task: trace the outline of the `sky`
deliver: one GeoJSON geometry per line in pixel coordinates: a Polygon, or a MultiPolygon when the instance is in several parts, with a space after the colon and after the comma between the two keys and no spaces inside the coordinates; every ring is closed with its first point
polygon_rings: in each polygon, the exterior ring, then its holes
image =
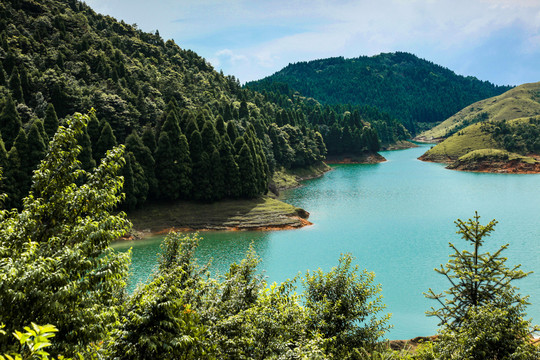
{"type": "Polygon", "coordinates": [[[523,83],[540,81],[540,0],[287,0],[85,0],[96,12],[112,16],[129,24],[136,24],[141,30],[151,32],[158,30],[162,38],[174,40],[180,47],[193,50],[227,75],[233,75],[243,83],[269,76],[290,63],[340,56],[347,58],[399,51],[408,52],[445,67],[461,75],[474,77],[500,85],[518,85],[523,83]]]}

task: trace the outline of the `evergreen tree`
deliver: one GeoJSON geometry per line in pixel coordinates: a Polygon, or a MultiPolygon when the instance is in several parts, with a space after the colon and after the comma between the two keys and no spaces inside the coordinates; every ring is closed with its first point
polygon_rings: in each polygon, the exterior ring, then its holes
{"type": "MultiPolygon", "coordinates": [[[[8,194],[6,183],[6,175],[8,163],[8,154],[5,148],[4,143],[0,133],[0,194],[8,194]]],[[[5,209],[5,203],[6,199],[0,196],[0,209],[5,209]]]]}
{"type": "Polygon", "coordinates": [[[245,119],[249,120],[250,115],[248,107],[246,101],[242,101],[240,104],[239,113],[239,118],[240,120],[245,119]]]}
{"type": "Polygon", "coordinates": [[[78,158],[81,164],[81,168],[86,171],[90,171],[96,167],[96,162],[93,157],[92,150],[92,144],[89,135],[87,131],[87,127],[84,127],[81,132],[77,137],[77,141],[81,149],[78,158]]]}
{"type": "Polygon", "coordinates": [[[152,154],[156,151],[157,146],[154,131],[150,126],[146,126],[144,129],[142,136],[142,141],[144,145],[148,147],[152,154]]]}
{"type": "Polygon", "coordinates": [[[5,204],[5,208],[15,208],[20,206],[21,200],[24,196],[24,192],[25,190],[24,185],[27,179],[17,148],[14,145],[7,154],[7,164],[3,175],[5,179],[5,185],[7,197],[5,204]]]}
{"type": "Polygon", "coordinates": [[[11,96],[7,95],[2,111],[0,114],[0,133],[2,134],[4,143],[7,149],[11,148],[20,130],[22,125],[21,120],[15,106],[15,104],[11,96]]]}
{"type": "Polygon", "coordinates": [[[213,194],[213,199],[216,200],[222,199],[225,195],[225,179],[226,173],[224,168],[222,162],[218,149],[216,148],[211,155],[209,161],[210,159],[211,178],[213,194]]]}
{"type": "Polygon", "coordinates": [[[255,166],[248,145],[244,143],[241,148],[237,156],[236,162],[238,165],[241,182],[241,196],[245,198],[253,198],[258,195],[257,186],[257,182],[255,166]]]}
{"type": "Polygon", "coordinates": [[[123,189],[124,194],[125,192],[125,197],[122,202],[122,206],[127,210],[134,210],[137,204],[137,199],[135,194],[134,185],[134,176],[131,164],[132,164],[132,159],[129,155],[129,153],[125,153],[125,162],[122,168],[121,174],[124,180],[123,189]]]}
{"type": "Polygon", "coordinates": [[[150,196],[157,196],[158,190],[158,183],[155,174],[155,160],[149,148],[144,144],[142,140],[134,130],[126,139],[126,151],[133,154],[136,162],[140,165],[144,173],[150,196]]]}
{"type": "Polygon", "coordinates": [[[216,147],[217,149],[219,136],[212,122],[213,121],[207,121],[204,125],[201,132],[201,136],[202,140],[203,150],[207,152],[207,154],[212,154],[216,147]]]}
{"type": "Polygon", "coordinates": [[[46,154],[46,146],[38,129],[38,125],[34,122],[29,131],[27,138],[28,160],[27,158],[28,168],[28,179],[30,179],[32,175],[33,170],[35,170],[40,162],[40,161],[44,159],[46,154]]]}
{"type": "Polygon", "coordinates": [[[215,127],[216,130],[219,135],[219,136],[223,136],[226,132],[227,131],[225,123],[222,116],[220,115],[219,114],[216,118],[215,127]]]}
{"type": "Polygon", "coordinates": [[[241,196],[241,184],[239,171],[237,163],[236,163],[233,149],[229,139],[226,134],[222,139],[220,147],[220,156],[225,174],[224,178],[225,194],[228,197],[233,198],[237,198],[241,196]]]}
{"type": "Polygon", "coordinates": [[[232,143],[234,143],[239,135],[238,132],[237,128],[234,122],[235,121],[230,121],[228,122],[227,123],[227,132],[228,136],[232,143]]]}
{"type": "Polygon", "coordinates": [[[113,133],[113,131],[110,125],[107,121],[104,121],[100,136],[96,144],[94,158],[96,162],[100,160],[105,157],[107,150],[112,148],[117,145],[116,138],[113,133]]]}
{"type": "Polygon", "coordinates": [[[189,145],[186,136],[182,134],[180,137],[178,149],[179,149],[179,155],[177,161],[179,168],[179,170],[176,181],[178,182],[180,195],[181,197],[186,199],[190,197],[191,192],[193,188],[193,184],[191,179],[192,173],[192,161],[190,155],[189,145]]]}
{"type": "Polygon", "coordinates": [[[6,76],[1,60],[0,62],[0,86],[4,86],[6,83],[6,76]]]}
{"type": "Polygon", "coordinates": [[[14,67],[13,71],[12,71],[10,79],[9,84],[13,98],[19,103],[24,103],[24,96],[18,69],[17,67],[14,67]]]}
{"type": "Polygon", "coordinates": [[[148,196],[149,190],[149,186],[147,182],[144,170],[141,166],[136,160],[133,153],[128,153],[132,169],[133,179],[133,187],[134,195],[137,201],[136,206],[138,207],[144,204],[148,196]]]}
{"type": "Polygon", "coordinates": [[[156,168],[155,171],[159,187],[159,197],[163,199],[173,200],[179,198],[179,184],[177,181],[174,169],[175,160],[172,156],[171,145],[167,132],[161,131],[155,155],[156,168]]]}
{"type": "MultiPolygon", "coordinates": [[[[47,134],[48,138],[52,140],[52,139],[58,128],[59,124],[58,118],[53,105],[54,104],[50,103],[47,106],[43,125],[47,134]]],[[[97,141],[97,137],[95,140],[97,141]]]]}
{"type": "MultiPolygon", "coordinates": [[[[94,111],[93,113],[93,111],[89,113],[89,119],[87,127],[87,132],[90,138],[92,145],[92,149],[95,157],[96,153],[96,148],[101,132],[101,127],[99,121],[96,116],[94,111]]],[[[52,126],[46,131],[51,131],[49,130],[55,126],[52,126]]]]}
{"type": "Polygon", "coordinates": [[[519,269],[520,265],[508,268],[505,263],[507,259],[501,256],[502,251],[508,248],[508,243],[494,253],[481,253],[480,249],[484,242],[484,238],[490,235],[497,223],[494,219],[486,225],[481,225],[479,221],[480,217],[475,211],[475,216],[467,221],[458,219],[455,223],[462,238],[473,246],[473,251],[464,250],[460,251],[451,243],[450,247],[454,250],[454,254],[450,255],[451,259],[445,266],[441,265],[440,269],[435,269],[438,273],[443,275],[449,280],[451,287],[443,293],[436,294],[431,288],[426,295],[428,298],[437,300],[442,307],[438,309],[433,309],[426,314],[440,318],[440,324],[453,330],[459,328],[469,315],[470,310],[485,305],[491,305],[505,309],[512,306],[522,306],[526,300],[516,293],[517,288],[513,285],[514,281],[525,278],[528,274],[519,269]]]}

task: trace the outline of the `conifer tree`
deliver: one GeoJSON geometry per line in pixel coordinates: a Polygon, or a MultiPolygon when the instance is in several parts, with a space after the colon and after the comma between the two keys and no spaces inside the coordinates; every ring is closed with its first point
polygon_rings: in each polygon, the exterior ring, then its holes
{"type": "Polygon", "coordinates": [[[1,60],[0,62],[0,85],[3,86],[6,84],[6,76],[1,60]]]}
{"type": "Polygon", "coordinates": [[[21,120],[17,111],[13,100],[8,93],[2,111],[0,114],[0,133],[2,134],[4,143],[7,149],[11,148],[15,139],[17,136],[22,125],[21,120]]]}
{"type": "MultiPolygon", "coordinates": [[[[8,193],[6,185],[6,179],[5,177],[7,169],[8,161],[8,155],[4,145],[4,143],[0,133],[0,194],[6,194],[8,193]]],[[[0,209],[4,209],[5,203],[5,199],[0,196],[0,209]]]]}
{"type": "Polygon", "coordinates": [[[136,162],[141,166],[145,177],[148,188],[148,192],[152,197],[158,194],[158,183],[155,174],[155,160],[149,148],[144,144],[142,140],[134,130],[126,139],[126,151],[133,154],[136,162]]]}
{"type": "Polygon", "coordinates": [[[148,147],[152,154],[156,151],[156,147],[157,147],[154,131],[150,126],[146,126],[144,129],[142,136],[142,141],[144,145],[148,147]]]}
{"type": "MultiPolygon", "coordinates": [[[[46,110],[45,115],[43,126],[44,126],[46,134],[51,141],[58,128],[59,124],[58,118],[54,108],[54,105],[51,103],[49,103],[46,110]]],[[[96,140],[97,142],[97,137],[96,140]]]]}
{"type": "Polygon", "coordinates": [[[203,150],[207,152],[207,154],[212,154],[215,149],[217,148],[218,144],[219,135],[216,131],[212,121],[207,121],[204,125],[201,132],[202,143],[203,145],[203,150]]]}
{"type": "Polygon", "coordinates": [[[230,140],[233,144],[235,142],[238,136],[238,131],[234,122],[233,120],[227,122],[227,133],[230,140]]]}
{"type": "Polygon", "coordinates": [[[14,145],[7,154],[7,163],[6,168],[3,174],[5,181],[5,185],[7,197],[5,205],[5,208],[13,208],[21,206],[21,200],[25,195],[24,191],[28,191],[25,187],[25,183],[27,179],[17,148],[14,145]]]}
{"type": "Polygon", "coordinates": [[[211,178],[213,193],[213,199],[216,200],[222,199],[225,195],[225,175],[226,177],[225,169],[223,166],[219,151],[216,147],[208,160],[210,160],[211,178]]]}
{"type": "Polygon", "coordinates": [[[27,138],[28,160],[27,159],[28,165],[28,179],[31,179],[32,173],[37,167],[41,160],[45,159],[46,151],[46,146],[40,133],[36,122],[34,122],[29,131],[27,138]]]}
{"type": "Polygon", "coordinates": [[[96,162],[100,160],[105,157],[106,151],[116,146],[117,145],[116,138],[110,125],[107,121],[104,121],[100,136],[96,144],[94,158],[96,162]]]}
{"type": "Polygon", "coordinates": [[[138,207],[145,203],[148,196],[149,190],[149,186],[146,179],[144,170],[141,166],[136,160],[133,154],[129,152],[128,156],[130,159],[132,169],[133,177],[134,190],[134,195],[137,201],[136,206],[138,207]]]}
{"type": "Polygon", "coordinates": [[[233,148],[229,139],[226,134],[222,139],[220,147],[220,156],[225,174],[224,178],[225,190],[225,196],[232,198],[237,198],[241,196],[241,184],[239,171],[237,163],[236,164],[233,148]]]}
{"type": "Polygon", "coordinates": [[[176,178],[176,174],[174,170],[174,164],[175,160],[172,156],[171,145],[167,132],[163,131],[160,134],[155,156],[156,168],[155,172],[159,187],[159,197],[163,199],[173,200],[179,198],[179,185],[176,178]]]}
{"type": "Polygon", "coordinates": [[[95,114],[95,112],[90,112],[89,115],[89,119],[87,127],[87,132],[90,138],[92,144],[92,148],[94,156],[96,156],[96,148],[101,132],[101,128],[100,123],[95,114]]]}
{"type": "Polygon", "coordinates": [[[214,192],[212,179],[213,171],[211,167],[210,157],[206,151],[203,151],[200,155],[198,161],[194,161],[192,167],[192,181],[194,186],[193,191],[193,196],[195,200],[206,201],[214,201],[214,192]]]}
{"type": "Polygon", "coordinates": [[[79,152],[78,159],[81,164],[81,168],[86,171],[90,171],[96,167],[96,162],[93,157],[92,150],[92,144],[89,135],[87,131],[87,127],[84,127],[81,132],[77,137],[77,141],[81,149],[80,154],[79,152]]]}
{"type": "Polygon", "coordinates": [[[176,181],[178,182],[180,195],[181,197],[186,199],[190,197],[191,192],[193,188],[193,184],[191,179],[192,175],[192,162],[190,154],[189,145],[186,136],[183,134],[180,136],[178,150],[179,148],[179,155],[177,161],[179,168],[179,170],[176,181]]]}
{"type": "Polygon", "coordinates": [[[17,67],[14,67],[10,78],[9,84],[12,94],[13,98],[19,103],[24,103],[24,96],[18,69],[17,67]]]}
{"type": "Polygon", "coordinates": [[[246,101],[242,101],[240,104],[239,113],[239,118],[240,120],[244,119],[249,120],[250,113],[249,112],[246,101]]]}
{"type": "Polygon", "coordinates": [[[244,143],[241,148],[238,155],[236,161],[238,165],[241,182],[241,196],[245,198],[253,198],[258,195],[257,186],[256,172],[254,162],[251,156],[251,153],[247,144],[244,143]]]}
{"type": "Polygon", "coordinates": [[[137,204],[137,199],[135,195],[134,184],[134,177],[132,167],[132,159],[129,155],[129,153],[125,154],[125,162],[122,168],[121,174],[124,180],[123,189],[124,194],[125,192],[125,197],[122,202],[122,206],[127,210],[134,210],[137,204]]]}
{"type": "Polygon", "coordinates": [[[216,118],[215,127],[216,130],[220,137],[227,133],[225,132],[227,131],[225,123],[222,116],[220,115],[219,114],[216,118]]]}
{"type": "Polygon", "coordinates": [[[455,222],[458,229],[457,233],[473,247],[472,251],[465,250],[461,251],[450,242],[450,246],[454,251],[449,262],[434,271],[445,276],[449,280],[451,287],[443,293],[436,294],[431,288],[425,296],[438,301],[442,307],[426,312],[430,316],[435,316],[439,318],[440,324],[451,329],[458,329],[467,318],[471,309],[487,305],[504,308],[511,306],[522,306],[526,300],[516,293],[517,289],[514,285],[514,281],[525,277],[529,274],[519,269],[520,265],[509,268],[505,265],[506,258],[500,254],[507,249],[508,244],[501,247],[494,254],[488,252],[482,253],[481,248],[485,242],[484,238],[490,235],[498,221],[492,220],[486,226],[479,223],[480,216],[475,211],[475,216],[467,221],[459,219],[455,222]]]}

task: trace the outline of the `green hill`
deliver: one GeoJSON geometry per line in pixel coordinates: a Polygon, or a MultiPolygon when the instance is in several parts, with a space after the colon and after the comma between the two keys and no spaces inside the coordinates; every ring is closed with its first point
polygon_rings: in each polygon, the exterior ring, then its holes
{"type": "Polygon", "coordinates": [[[455,163],[450,167],[465,167],[480,160],[484,162],[495,161],[517,161],[528,163],[536,163],[540,149],[540,116],[536,116],[507,120],[489,120],[473,124],[459,131],[427,151],[420,159],[426,161],[455,163]]]}
{"type": "Polygon", "coordinates": [[[5,207],[17,206],[30,187],[32,171],[46,154],[48,141],[65,118],[76,112],[85,113],[94,108],[87,131],[80,140],[82,151],[79,159],[83,168],[92,170],[104,155],[107,149],[117,144],[126,144],[126,165],[124,169],[126,199],[123,206],[130,208],[140,206],[149,199],[214,201],[224,198],[253,198],[265,193],[274,170],[308,167],[323,160],[326,150],[321,137],[300,115],[279,126],[271,126],[283,108],[251,90],[243,89],[235,78],[215,71],[209,63],[192,51],[183,49],[171,40],[163,41],[158,32],[148,33],[109,16],[98,14],[84,3],[76,0],[10,0],[0,2],[0,162],[5,180],[0,185],[0,191],[9,194],[5,207]]]}
{"type": "Polygon", "coordinates": [[[540,82],[534,83],[524,84],[510,90],[498,96],[479,101],[463,109],[432,129],[423,132],[415,139],[419,140],[430,141],[448,137],[469,125],[486,120],[508,120],[530,116],[540,115],[540,82]]]}
{"type": "Polygon", "coordinates": [[[345,104],[373,106],[402,122],[412,134],[417,134],[422,130],[430,128],[467,106],[479,100],[498,95],[510,89],[506,86],[499,86],[471,77],[459,76],[450,70],[407,53],[397,52],[369,57],[365,56],[349,59],[339,57],[291,64],[272,75],[261,80],[245,84],[250,88],[258,91],[267,90],[276,84],[285,85],[305,96],[313,98],[325,104],[345,104]]]}

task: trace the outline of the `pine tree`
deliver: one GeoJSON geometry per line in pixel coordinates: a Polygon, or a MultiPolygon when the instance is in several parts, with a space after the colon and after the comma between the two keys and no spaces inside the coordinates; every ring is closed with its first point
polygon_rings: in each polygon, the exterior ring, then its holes
{"type": "Polygon", "coordinates": [[[134,130],[126,139],[126,151],[134,154],[136,162],[140,165],[143,170],[146,181],[148,188],[148,192],[150,196],[157,196],[158,190],[158,183],[155,174],[155,160],[149,148],[144,144],[142,140],[134,130]]]}
{"type": "Polygon", "coordinates": [[[222,162],[225,175],[224,177],[225,191],[225,196],[232,198],[237,198],[241,196],[241,186],[239,170],[235,158],[232,145],[227,135],[225,135],[222,139],[220,146],[220,157],[222,162]]]}
{"type": "Polygon", "coordinates": [[[241,197],[246,198],[253,198],[258,195],[257,186],[256,172],[254,163],[248,145],[244,143],[241,148],[236,161],[238,165],[241,185],[241,197]]]}
{"type": "Polygon", "coordinates": [[[246,101],[242,101],[240,104],[239,113],[239,118],[240,120],[244,119],[249,120],[250,115],[248,107],[246,101]]]}
{"type": "Polygon", "coordinates": [[[227,122],[227,133],[232,143],[234,143],[239,135],[238,136],[238,131],[234,122],[233,120],[227,122]]]}
{"type": "Polygon", "coordinates": [[[171,144],[167,132],[161,131],[155,155],[156,167],[155,172],[159,187],[159,197],[163,199],[173,200],[179,198],[179,185],[176,178],[176,174],[174,170],[175,159],[171,156],[171,144]]]}
{"type": "Polygon", "coordinates": [[[7,164],[3,176],[5,180],[5,185],[7,197],[5,204],[5,208],[11,208],[20,207],[22,198],[26,195],[24,191],[28,191],[25,186],[27,179],[17,148],[13,145],[7,155],[7,164]]]}
{"type": "Polygon", "coordinates": [[[41,160],[45,159],[46,151],[46,146],[40,133],[38,127],[38,125],[34,122],[29,131],[27,138],[28,160],[27,158],[28,168],[28,173],[27,173],[29,180],[31,177],[33,172],[37,167],[41,160]]]}
{"type": "Polygon", "coordinates": [[[438,301],[442,307],[426,312],[430,316],[435,316],[439,318],[440,324],[453,330],[457,330],[467,318],[471,309],[487,305],[504,308],[511,306],[522,306],[526,300],[516,293],[517,288],[513,285],[515,280],[525,278],[528,274],[519,269],[520,265],[509,268],[505,265],[506,258],[500,255],[507,248],[508,244],[501,247],[494,253],[481,253],[480,249],[486,238],[493,231],[497,221],[493,220],[486,225],[481,225],[479,221],[480,217],[476,211],[475,216],[467,221],[463,221],[459,219],[455,222],[458,229],[457,233],[473,247],[472,251],[465,250],[460,251],[450,242],[450,246],[454,251],[449,262],[434,271],[445,276],[449,280],[451,287],[443,293],[436,294],[431,288],[425,296],[438,301]]]}
{"type": "Polygon", "coordinates": [[[92,150],[92,144],[89,135],[87,131],[87,127],[84,127],[81,132],[77,137],[77,142],[81,148],[78,158],[81,164],[81,168],[86,171],[90,171],[96,167],[96,162],[93,157],[92,150]]]}
{"type": "Polygon", "coordinates": [[[0,133],[2,134],[4,143],[7,149],[11,148],[15,139],[17,136],[22,125],[21,120],[15,106],[15,104],[11,96],[7,95],[2,111],[0,114],[0,133]]]}
{"type": "Polygon", "coordinates": [[[211,178],[213,193],[213,199],[216,200],[222,199],[225,195],[225,179],[226,173],[224,168],[222,162],[218,149],[214,149],[213,153],[210,155],[210,159],[211,178]]]}
{"type": "Polygon", "coordinates": [[[100,136],[96,144],[94,158],[96,162],[100,160],[105,157],[106,151],[116,146],[117,145],[116,138],[113,133],[113,131],[110,125],[107,121],[104,121],[100,136]]]}
{"type": "Polygon", "coordinates": [[[132,159],[129,155],[129,153],[124,153],[125,162],[122,168],[121,174],[124,180],[123,189],[124,194],[125,192],[125,197],[121,205],[127,210],[134,210],[137,204],[137,199],[135,195],[134,184],[134,177],[132,168],[131,163],[132,165],[132,159]]]}
{"type": "Polygon", "coordinates": [[[189,145],[186,136],[182,134],[179,140],[179,156],[177,160],[179,170],[176,181],[178,182],[179,188],[180,196],[185,199],[189,198],[193,188],[193,184],[191,179],[192,175],[192,161],[190,155],[189,145]]]}
{"type": "Polygon", "coordinates": [[[156,151],[157,146],[154,131],[150,126],[146,126],[144,129],[142,136],[142,141],[144,145],[148,147],[152,154],[156,151]]]}
{"type": "MultiPolygon", "coordinates": [[[[44,120],[44,124],[43,125],[47,134],[48,138],[52,140],[52,139],[58,128],[59,124],[58,118],[53,105],[52,103],[49,103],[47,107],[44,120]]],[[[97,142],[97,137],[96,140],[97,142]]]]}
{"type": "Polygon", "coordinates": [[[10,77],[9,84],[12,94],[13,98],[19,103],[24,103],[24,96],[18,69],[17,67],[14,67],[10,77]]]}

